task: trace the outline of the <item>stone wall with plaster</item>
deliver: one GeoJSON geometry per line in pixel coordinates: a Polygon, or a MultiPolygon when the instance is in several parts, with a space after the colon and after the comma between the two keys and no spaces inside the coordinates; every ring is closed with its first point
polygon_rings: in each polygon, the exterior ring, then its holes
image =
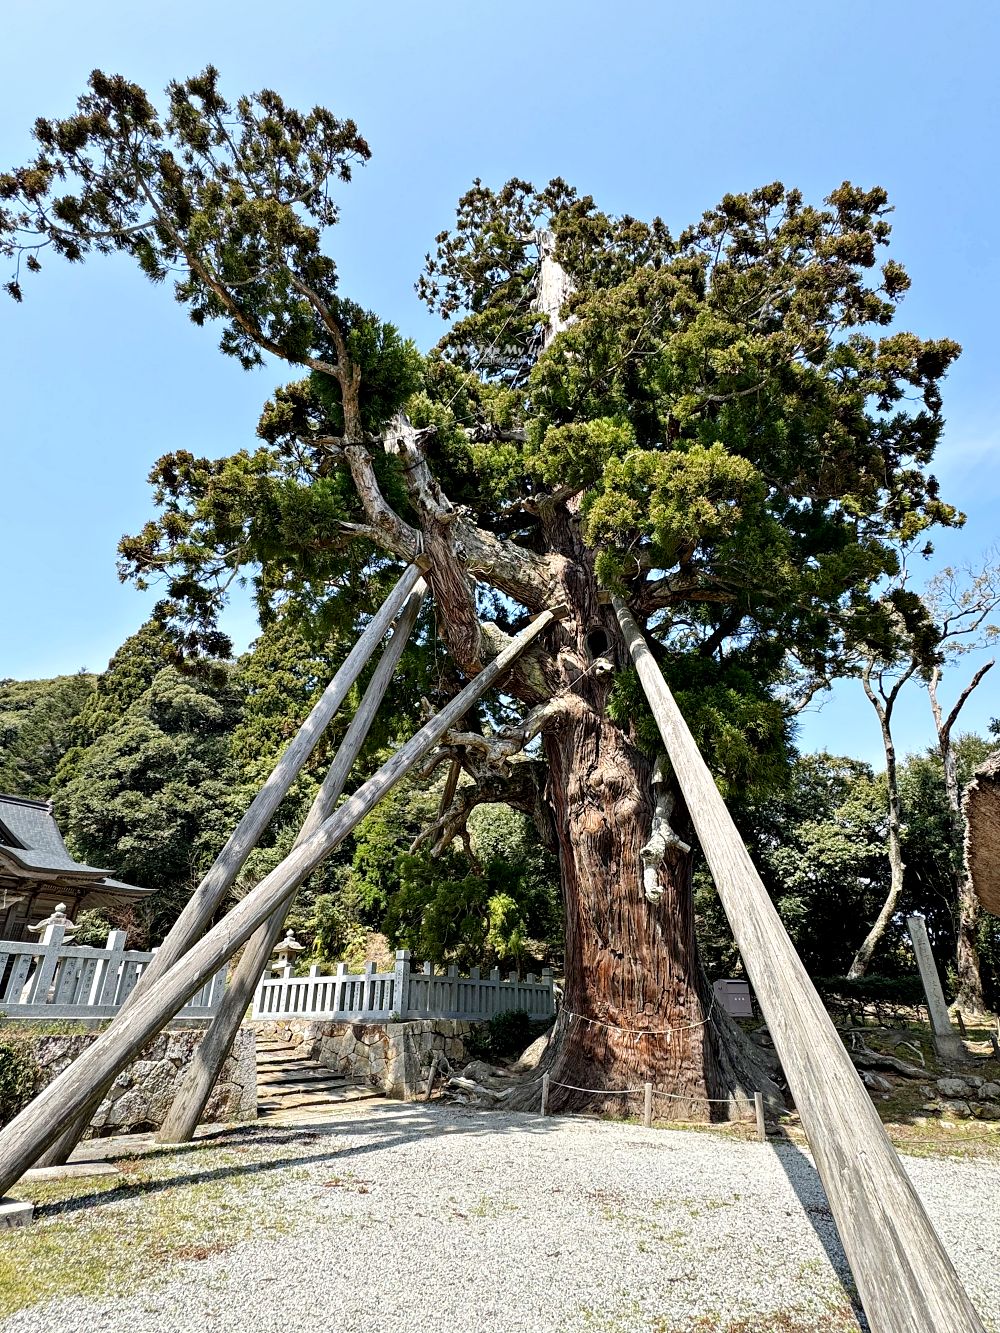
{"type": "MultiPolygon", "coordinates": [[[[108,1094],[95,1113],[86,1137],[97,1137],[155,1129],[160,1127],[202,1036],[203,1028],[184,1027],[163,1031],[141,1054],[139,1058],[117,1077],[108,1094]]],[[[243,1027],[239,1033],[206,1108],[203,1122],[224,1123],[257,1119],[256,1038],[252,1028],[243,1027]]],[[[35,1035],[25,1032],[40,1073],[35,1092],[42,1090],[97,1038],[97,1032],[35,1035]]]]}
{"type": "Polygon", "coordinates": [[[300,1048],[303,1057],[369,1086],[378,1088],[386,1096],[403,1100],[411,1100],[422,1096],[426,1073],[432,1054],[442,1055],[453,1068],[463,1066],[470,1058],[468,1039],[475,1025],[468,1021],[435,1019],[379,1024],[368,1024],[298,1019],[257,1021],[253,1025],[259,1040],[277,1041],[300,1048]]]}

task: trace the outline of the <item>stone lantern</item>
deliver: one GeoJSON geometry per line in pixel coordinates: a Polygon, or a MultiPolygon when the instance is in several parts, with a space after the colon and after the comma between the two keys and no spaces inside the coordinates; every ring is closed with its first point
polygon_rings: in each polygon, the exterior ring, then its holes
{"type": "Polygon", "coordinates": [[[71,922],[66,913],[66,903],[61,903],[56,905],[52,915],[35,925],[26,927],[30,932],[41,934],[41,944],[53,943],[55,934],[59,932],[58,942],[71,939],[79,927],[71,922]]]}
{"type": "Polygon", "coordinates": [[[276,960],[271,965],[273,971],[286,977],[290,976],[295,959],[295,955],[306,947],[296,941],[290,929],[285,938],[278,943],[273,951],[277,955],[276,960]]]}

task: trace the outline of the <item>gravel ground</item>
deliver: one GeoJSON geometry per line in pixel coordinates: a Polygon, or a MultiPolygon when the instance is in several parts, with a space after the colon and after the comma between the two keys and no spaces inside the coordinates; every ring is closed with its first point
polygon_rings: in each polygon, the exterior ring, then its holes
{"type": "MultiPolygon", "coordinates": [[[[210,1178],[244,1233],[211,1222],[203,1232],[204,1256],[186,1230],[184,1247],[166,1245],[160,1262],[113,1277],[102,1294],[51,1300],[14,1314],[0,1325],[5,1333],[230,1333],[277,1328],[363,1333],[520,1333],[665,1333],[693,1329],[750,1333],[858,1330],[850,1277],[810,1158],[794,1146],[737,1142],[713,1134],[659,1130],[573,1118],[549,1118],[382,1104],[340,1114],[321,1125],[251,1128],[212,1139],[188,1155],[158,1153],[167,1174],[133,1196],[73,1202],[79,1220],[68,1234],[82,1246],[97,1214],[125,1250],[156,1190],[176,1194],[210,1178]]],[[[907,1158],[907,1168],[987,1324],[1000,1333],[1000,1162],[907,1158]]],[[[54,1213],[35,1228],[65,1226],[66,1213],[54,1213]]]]}

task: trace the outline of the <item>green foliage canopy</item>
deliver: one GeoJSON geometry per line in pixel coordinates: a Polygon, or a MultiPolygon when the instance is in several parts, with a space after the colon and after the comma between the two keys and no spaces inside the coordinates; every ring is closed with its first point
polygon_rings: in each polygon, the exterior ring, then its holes
{"type": "MultiPolygon", "coordinates": [[[[271,354],[297,374],[263,409],[257,447],[217,460],[180,450],[158,461],[152,475],[159,517],[121,544],[123,578],[168,580],[160,614],[182,655],[229,653],[215,621],[233,579],[252,576],[263,621],[287,613],[325,636],[354,633],[397,570],[428,540],[436,543],[439,634],[466,671],[500,636],[468,632],[469,619],[502,630],[521,614],[567,596],[576,617],[591,603],[587,579],[622,589],[648,628],[709,760],[731,792],[760,797],[778,784],[791,739],[788,691],[846,669],[853,635],[893,635],[894,618],[918,609],[879,597],[882,581],[898,572],[898,549],[961,517],[941,499],[929,466],[943,426],[941,383],[959,347],[893,327],[909,278],[885,250],[890,238],[886,192],[844,182],[817,205],[780,183],[729,196],[675,236],[663,221],[611,216],[559,178],[540,189],[516,178],[494,191],[478,180],[459,202],[454,228],[439,233],[417,290],[451,327],[426,359],[374,314],[341,296],[326,244],[339,210],[334,194],[369,153],[355,126],[320,108],[298,113],[271,90],[226,102],[213,68],[169,88],[163,116],[136,84],[95,71],[74,116],[36,122],[36,159],[0,177],[0,250],[33,271],[49,251],[75,262],[92,252],[125,251],[154,282],[180,267],[175,294],[197,323],[220,322],[222,350],[250,367],[271,354]],[[410,425],[389,420],[404,406],[410,425]]],[[[608,714],[643,742],[643,710],[628,672],[620,672],[608,714]]],[[[848,852],[831,825],[816,821],[800,840],[815,864],[841,865],[848,852]]],[[[456,870],[440,883],[417,861],[408,870],[427,930],[427,905],[467,879],[456,870]]],[[[515,939],[520,900],[497,881],[486,896],[505,939],[515,939]]],[[[437,660],[437,638],[426,628],[421,644],[439,698],[454,692],[458,674],[437,660]]],[[[533,702],[563,667],[550,661],[510,702],[533,702]]],[[[150,726],[157,696],[140,705],[129,726],[150,726]]],[[[7,289],[23,298],[20,266],[7,289]]],[[[442,948],[449,908],[434,928],[442,948]]],[[[415,690],[397,715],[416,710],[415,690]]],[[[151,735],[128,742],[138,754],[151,735]]]]}

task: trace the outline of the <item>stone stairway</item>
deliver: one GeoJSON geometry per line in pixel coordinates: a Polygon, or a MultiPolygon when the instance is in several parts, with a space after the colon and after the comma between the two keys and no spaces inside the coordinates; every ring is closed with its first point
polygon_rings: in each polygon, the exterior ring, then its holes
{"type": "Polygon", "coordinates": [[[275,1041],[257,1040],[257,1058],[258,1118],[263,1119],[292,1117],[298,1120],[321,1116],[332,1109],[347,1102],[370,1099],[380,1095],[376,1090],[356,1083],[317,1064],[304,1056],[301,1047],[275,1041]]]}

